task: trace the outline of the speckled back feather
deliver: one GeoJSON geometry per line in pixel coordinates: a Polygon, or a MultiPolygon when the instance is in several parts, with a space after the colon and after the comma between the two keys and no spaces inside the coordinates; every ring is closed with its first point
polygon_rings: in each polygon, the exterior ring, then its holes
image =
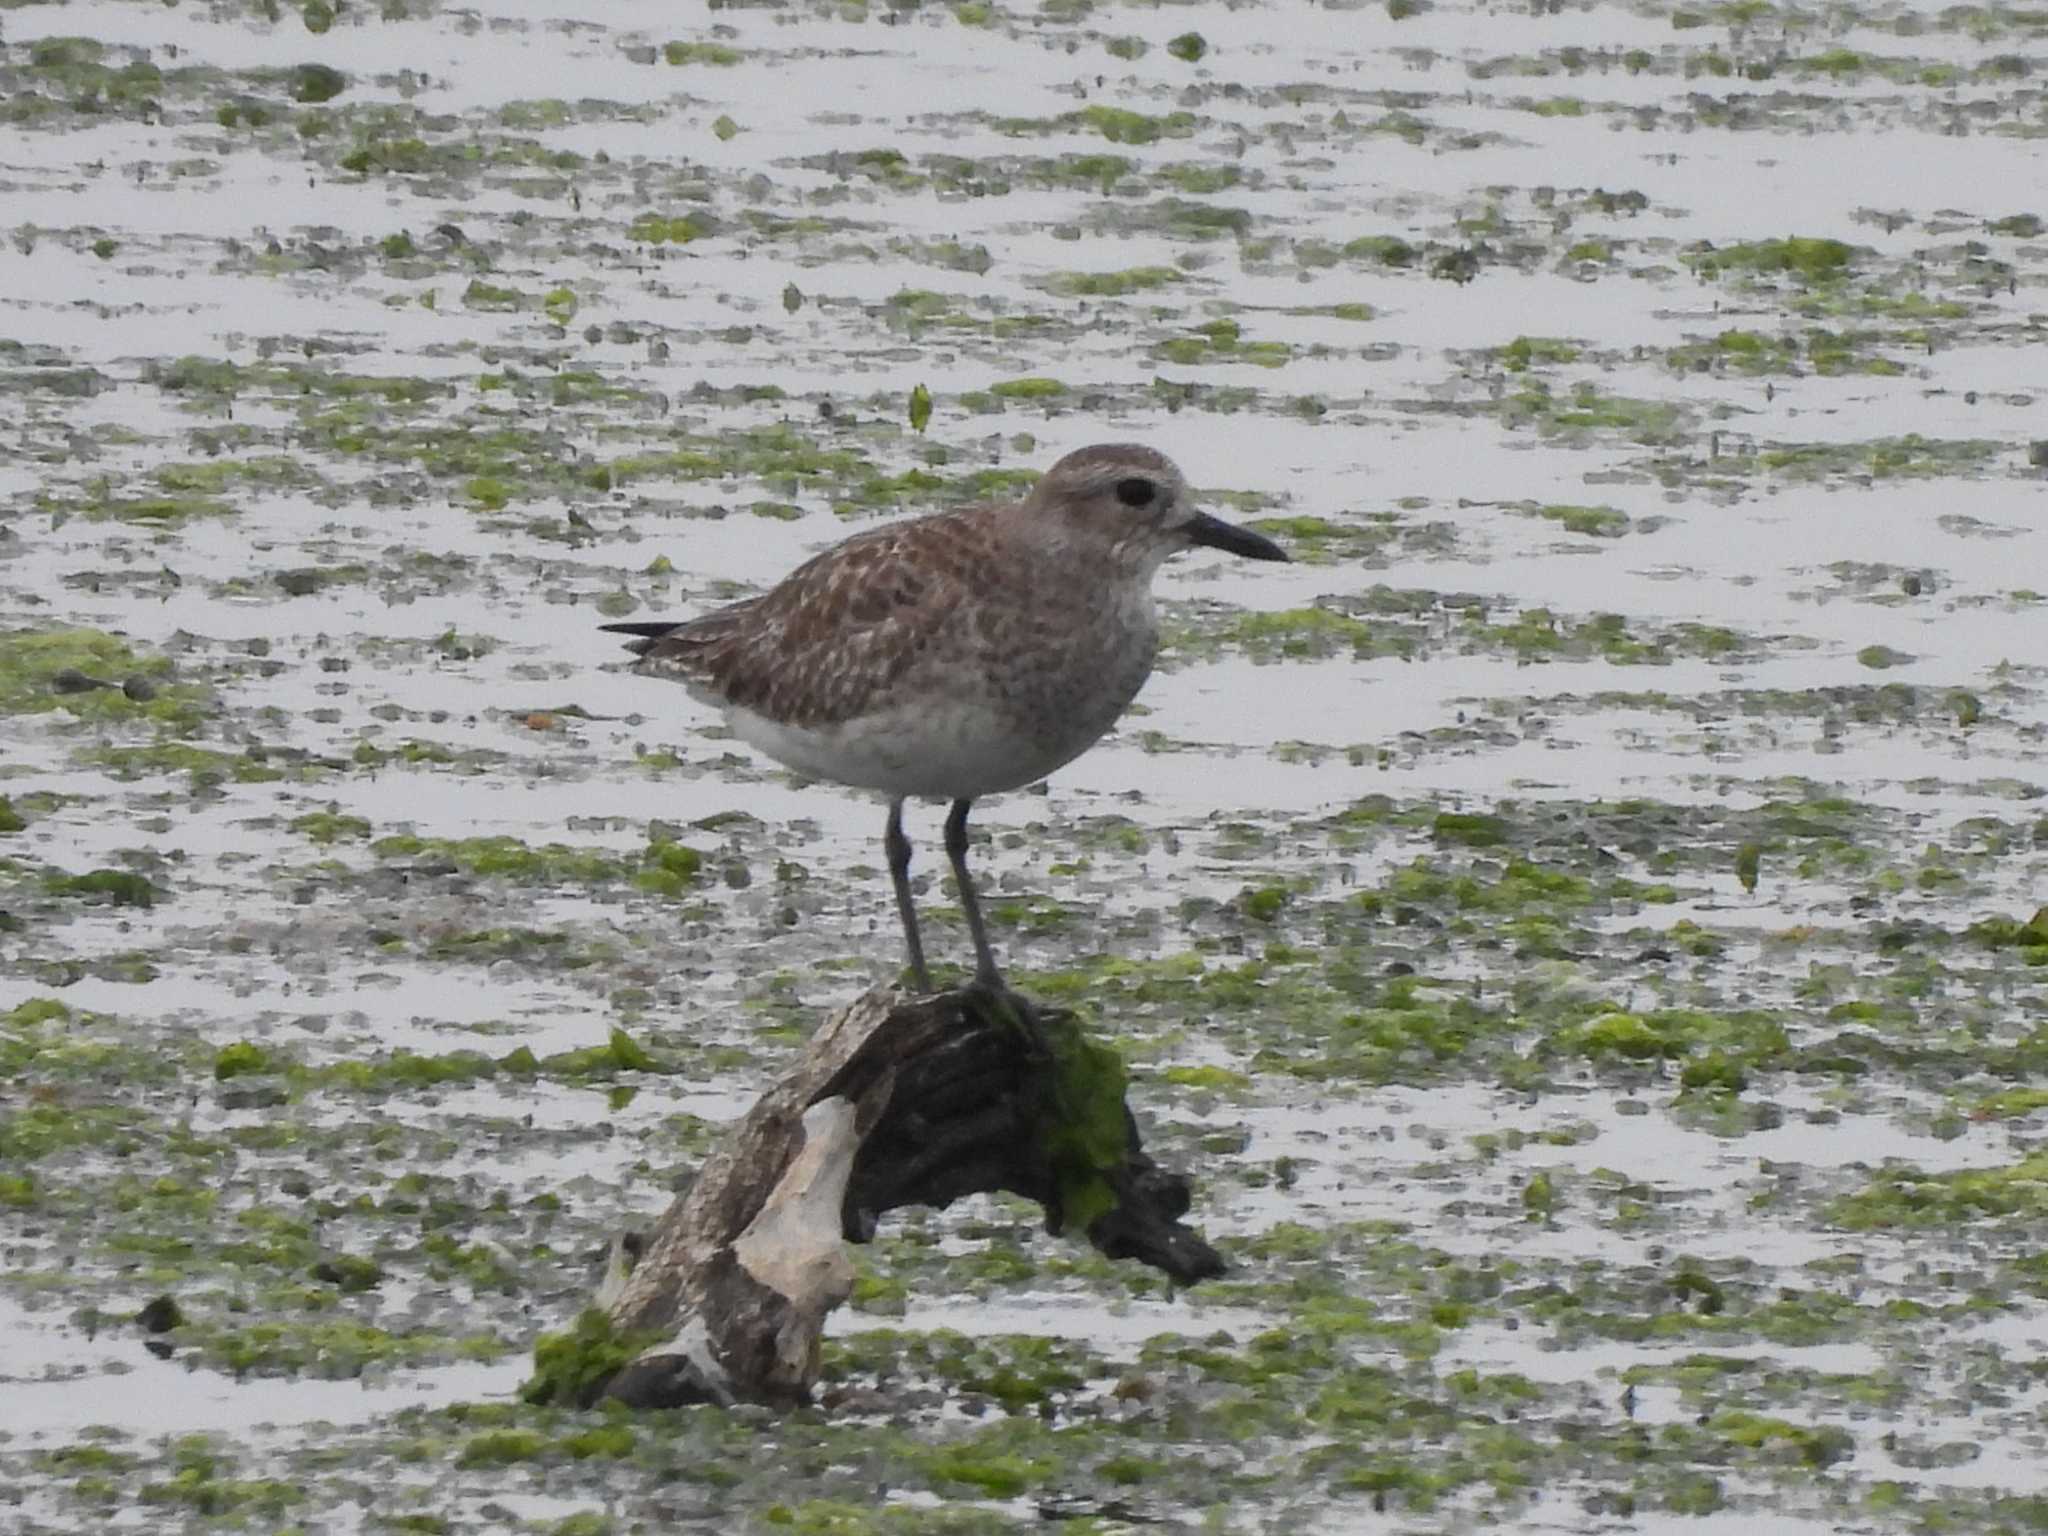
{"type": "Polygon", "coordinates": [[[638,643],[635,672],[684,682],[700,692],[782,723],[814,728],[838,724],[866,713],[1000,572],[989,508],[977,507],[923,517],[858,534],[810,559],[767,593],[720,609],[638,643]]]}

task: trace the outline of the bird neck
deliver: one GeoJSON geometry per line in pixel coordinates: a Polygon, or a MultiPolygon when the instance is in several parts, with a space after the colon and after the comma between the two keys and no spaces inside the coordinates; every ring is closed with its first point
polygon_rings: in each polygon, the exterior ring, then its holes
{"type": "Polygon", "coordinates": [[[1105,567],[1134,586],[1146,587],[1171,550],[1160,547],[1156,541],[1139,535],[1112,539],[1101,530],[1052,515],[1011,519],[1008,531],[1017,549],[1044,578],[1061,584],[1078,579],[1099,584],[1105,567]]]}

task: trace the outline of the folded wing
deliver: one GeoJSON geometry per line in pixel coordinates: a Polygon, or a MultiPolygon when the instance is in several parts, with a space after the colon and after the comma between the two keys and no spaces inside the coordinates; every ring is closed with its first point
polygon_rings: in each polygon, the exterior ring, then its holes
{"type": "Polygon", "coordinates": [[[636,636],[627,647],[639,657],[635,672],[682,682],[702,698],[748,710],[785,724],[818,728],[857,718],[940,638],[986,570],[970,523],[945,515],[900,523],[856,536],[816,556],[768,592],[686,622],[605,624],[604,630],[636,636]]]}

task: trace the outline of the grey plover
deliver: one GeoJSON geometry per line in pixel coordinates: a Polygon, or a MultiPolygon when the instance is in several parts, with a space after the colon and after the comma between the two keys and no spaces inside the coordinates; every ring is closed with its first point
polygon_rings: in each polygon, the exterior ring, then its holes
{"type": "Polygon", "coordinates": [[[720,706],[736,735],[777,761],[815,778],[882,792],[889,800],[884,846],[915,982],[932,989],[907,874],[912,850],[901,825],[904,801],[911,796],[949,799],[945,845],[974,944],[978,984],[1003,987],[966,862],[968,811],[974,799],[1035,783],[1081,754],[1110,728],[1148,679],[1159,642],[1151,579],[1168,556],[1204,546],[1259,560],[1287,560],[1286,552],[1264,536],[1194,509],[1180,469],[1160,453],[1136,444],[1085,447],[1059,460],[1022,499],[926,515],[856,534],[807,561],[769,591],[692,620],[602,625],[630,636],[636,673],[682,682],[703,702],[720,706]]]}

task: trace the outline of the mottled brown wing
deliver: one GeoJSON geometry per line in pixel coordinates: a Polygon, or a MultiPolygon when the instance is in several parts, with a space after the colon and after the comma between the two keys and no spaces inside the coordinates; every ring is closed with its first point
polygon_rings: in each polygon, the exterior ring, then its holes
{"type": "Polygon", "coordinates": [[[810,727],[828,726],[861,716],[936,641],[972,591],[987,579],[986,537],[971,514],[953,513],[918,519],[854,536],[805,563],[769,592],[713,612],[645,641],[635,672],[686,682],[698,692],[785,723],[810,727]]]}

